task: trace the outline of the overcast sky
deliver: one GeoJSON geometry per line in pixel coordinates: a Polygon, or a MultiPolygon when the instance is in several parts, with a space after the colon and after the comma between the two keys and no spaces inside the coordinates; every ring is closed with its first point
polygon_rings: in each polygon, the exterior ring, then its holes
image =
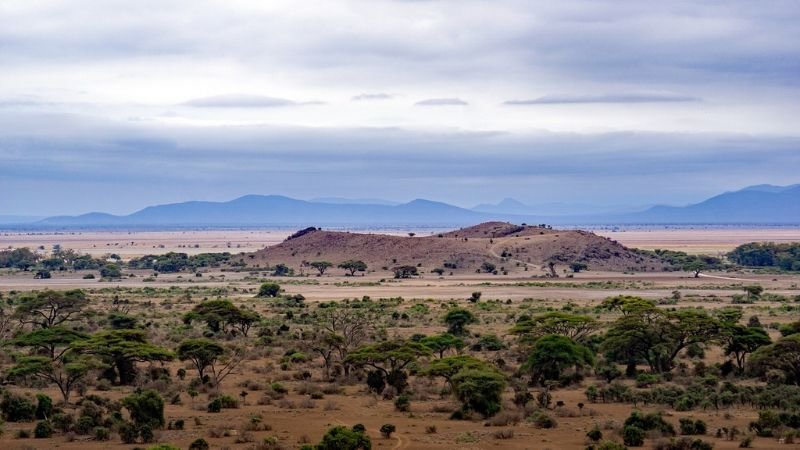
{"type": "Polygon", "coordinates": [[[529,204],[559,202],[612,205],[683,204],[756,183],[788,184],[800,182],[800,1],[633,1],[429,0],[221,1],[3,0],[0,4],[0,214],[69,214],[97,211],[127,213],[151,204],[197,199],[224,200],[247,194],[282,194],[294,197],[379,197],[400,202],[421,197],[467,206],[513,197],[529,204]]]}

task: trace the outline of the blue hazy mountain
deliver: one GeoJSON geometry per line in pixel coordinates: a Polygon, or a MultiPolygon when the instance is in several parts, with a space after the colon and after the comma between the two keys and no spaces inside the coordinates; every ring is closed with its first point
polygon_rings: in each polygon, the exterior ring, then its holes
{"type": "Polygon", "coordinates": [[[620,212],[614,213],[586,210],[581,214],[559,214],[545,208],[527,205],[509,198],[496,205],[483,205],[477,210],[466,209],[445,203],[421,199],[402,204],[344,203],[299,200],[277,195],[249,195],[225,202],[194,201],[152,206],[125,216],[118,216],[102,213],[91,213],[78,216],[51,217],[35,223],[39,226],[148,226],[152,227],[163,226],[356,226],[362,227],[379,226],[459,226],[494,220],[533,224],[544,223],[560,225],[613,224],[800,224],[800,185],[784,186],[760,185],[718,195],[699,203],[686,206],[655,206],[639,212],[620,212]]]}
{"type": "Polygon", "coordinates": [[[691,223],[706,224],[800,224],[800,185],[783,186],[759,185],[745,188],[739,191],[723,193],[696,204],[685,206],[656,206],[638,213],[622,215],[615,219],[609,216],[611,222],[618,221],[622,223],[667,223],[686,224],[691,223]]]}

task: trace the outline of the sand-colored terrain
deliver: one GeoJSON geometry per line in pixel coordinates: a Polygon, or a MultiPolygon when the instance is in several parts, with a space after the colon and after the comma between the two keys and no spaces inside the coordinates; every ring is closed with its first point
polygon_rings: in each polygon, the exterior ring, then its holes
{"type": "Polygon", "coordinates": [[[770,228],[663,228],[623,229],[618,231],[600,230],[594,232],[599,235],[611,238],[629,247],[639,248],[648,250],[661,249],[679,250],[692,254],[701,254],[716,255],[726,253],[739,245],[751,242],[774,242],[779,243],[800,241],[800,228],[780,227],[770,228]]]}

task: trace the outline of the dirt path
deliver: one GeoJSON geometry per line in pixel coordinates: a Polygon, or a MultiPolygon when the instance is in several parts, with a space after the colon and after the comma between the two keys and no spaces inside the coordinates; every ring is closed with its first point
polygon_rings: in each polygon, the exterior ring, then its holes
{"type": "Polygon", "coordinates": [[[742,281],[757,282],[761,280],[758,280],[754,279],[738,278],[728,277],[709,275],[701,273],[697,275],[700,277],[716,279],[729,280],[738,281],[742,281]]]}

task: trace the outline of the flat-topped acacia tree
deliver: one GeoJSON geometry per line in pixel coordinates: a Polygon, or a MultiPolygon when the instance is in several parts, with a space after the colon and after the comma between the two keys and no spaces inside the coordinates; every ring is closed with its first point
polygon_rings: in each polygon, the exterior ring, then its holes
{"type": "Polygon", "coordinates": [[[318,271],[320,276],[324,275],[325,271],[334,265],[330,262],[326,261],[313,261],[315,262],[310,262],[309,265],[318,271]]]}
{"type": "Polygon", "coordinates": [[[110,331],[101,331],[91,335],[88,339],[75,342],[73,346],[74,351],[83,354],[94,355],[110,365],[118,377],[120,384],[131,384],[134,380],[136,372],[135,362],[171,361],[175,357],[171,351],[148,342],[145,330],[112,330],[110,331]]]}

